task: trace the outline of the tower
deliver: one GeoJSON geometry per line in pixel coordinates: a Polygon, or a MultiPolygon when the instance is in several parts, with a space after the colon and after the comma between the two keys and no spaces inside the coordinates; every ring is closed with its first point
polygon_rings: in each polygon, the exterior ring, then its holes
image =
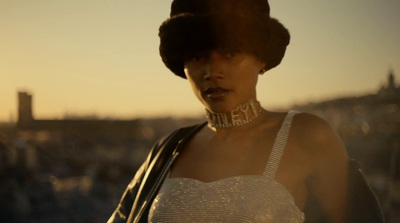
{"type": "Polygon", "coordinates": [[[389,90],[393,90],[397,87],[395,85],[395,80],[393,71],[392,69],[389,73],[388,80],[388,84],[387,89],[389,90]]]}
{"type": "Polygon", "coordinates": [[[26,92],[18,92],[18,126],[28,126],[33,119],[32,108],[32,95],[26,92]]]}

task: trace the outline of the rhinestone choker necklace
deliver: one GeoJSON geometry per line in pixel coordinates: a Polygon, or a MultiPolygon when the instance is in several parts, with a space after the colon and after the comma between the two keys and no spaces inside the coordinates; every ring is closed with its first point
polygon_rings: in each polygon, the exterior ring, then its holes
{"type": "Polygon", "coordinates": [[[244,125],[251,122],[259,116],[262,110],[261,106],[259,101],[253,100],[252,100],[240,105],[231,111],[226,113],[215,113],[210,111],[206,109],[206,115],[208,122],[209,127],[221,128],[227,128],[244,125]]]}

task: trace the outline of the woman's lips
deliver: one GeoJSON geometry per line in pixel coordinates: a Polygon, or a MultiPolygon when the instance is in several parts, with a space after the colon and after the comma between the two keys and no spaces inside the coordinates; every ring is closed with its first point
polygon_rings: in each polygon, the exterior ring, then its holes
{"type": "Polygon", "coordinates": [[[230,91],[228,89],[220,88],[222,87],[217,87],[215,88],[207,88],[204,92],[205,95],[210,98],[217,99],[215,98],[220,98],[224,96],[226,96],[224,95],[230,91]]]}

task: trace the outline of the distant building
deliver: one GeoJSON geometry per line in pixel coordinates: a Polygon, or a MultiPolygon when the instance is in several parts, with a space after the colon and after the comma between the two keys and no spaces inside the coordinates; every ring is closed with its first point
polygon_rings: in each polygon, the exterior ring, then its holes
{"type": "Polygon", "coordinates": [[[101,142],[104,139],[124,140],[141,138],[141,132],[139,129],[140,125],[138,120],[107,120],[85,119],[80,120],[76,119],[63,119],[59,120],[43,119],[35,119],[33,115],[32,104],[32,95],[26,92],[18,92],[18,118],[17,127],[19,130],[40,131],[60,132],[66,134],[71,134],[88,137],[91,140],[97,140],[101,142]]]}
{"type": "Polygon", "coordinates": [[[26,92],[18,92],[18,126],[22,128],[27,127],[31,125],[33,120],[32,105],[32,95],[26,92]]]}
{"type": "Polygon", "coordinates": [[[378,93],[381,97],[395,97],[400,95],[400,87],[396,86],[394,73],[393,70],[390,70],[389,72],[387,85],[386,86],[382,86],[378,93]]]}

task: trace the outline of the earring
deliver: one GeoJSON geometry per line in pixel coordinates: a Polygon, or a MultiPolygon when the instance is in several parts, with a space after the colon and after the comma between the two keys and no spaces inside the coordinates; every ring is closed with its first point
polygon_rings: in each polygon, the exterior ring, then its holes
{"type": "Polygon", "coordinates": [[[263,75],[266,71],[266,69],[264,68],[260,70],[259,73],[261,75],[263,75]]]}

